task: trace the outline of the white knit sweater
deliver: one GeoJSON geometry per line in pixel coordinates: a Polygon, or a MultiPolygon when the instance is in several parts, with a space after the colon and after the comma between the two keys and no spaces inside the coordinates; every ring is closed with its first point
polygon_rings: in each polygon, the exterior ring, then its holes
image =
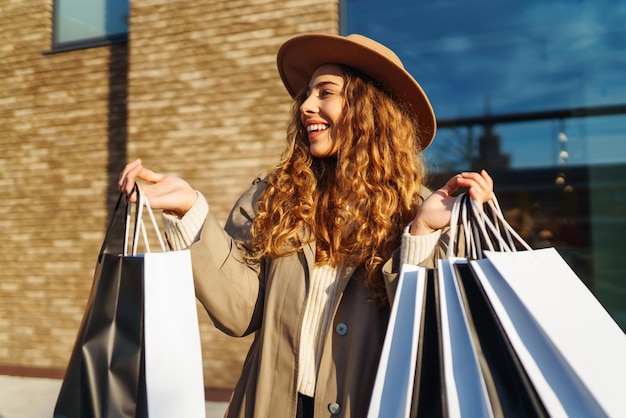
{"type": "MultiPolygon", "coordinates": [[[[320,265],[315,267],[313,271],[302,324],[299,357],[298,392],[313,398],[315,392],[316,378],[319,367],[324,342],[322,337],[326,332],[330,324],[333,308],[332,303],[336,296],[338,284],[344,276],[352,274],[353,267],[341,265],[336,268],[326,265],[320,265]]],[[[208,202],[199,192],[197,201],[182,219],[171,215],[163,214],[165,233],[170,247],[174,250],[180,250],[186,248],[199,239],[201,230],[209,210],[208,202]]],[[[424,261],[432,252],[440,236],[440,230],[427,235],[412,236],[408,231],[410,226],[406,226],[403,234],[400,259],[401,263],[413,264],[417,265],[424,261]]]]}

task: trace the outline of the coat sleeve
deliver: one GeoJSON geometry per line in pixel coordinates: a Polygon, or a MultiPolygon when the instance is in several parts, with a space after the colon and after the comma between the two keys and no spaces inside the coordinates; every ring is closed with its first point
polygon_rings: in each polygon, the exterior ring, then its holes
{"type": "Polygon", "coordinates": [[[193,267],[196,294],[217,328],[231,336],[245,336],[255,331],[260,326],[263,308],[264,292],[263,266],[250,264],[243,259],[244,252],[240,244],[250,236],[250,227],[255,215],[254,206],[266,183],[256,180],[252,187],[240,198],[231,211],[226,225],[223,229],[210,211],[201,230],[200,239],[190,247],[193,267]]]}
{"type": "MultiPolygon", "coordinates": [[[[390,306],[393,302],[397,286],[397,279],[400,272],[402,260],[401,257],[401,247],[393,253],[391,258],[383,265],[382,271],[390,306]]],[[[437,264],[437,260],[446,258],[448,246],[450,240],[449,231],[449,227],[442,229],[440,237],[437,243],[434,247],[430,255],[420,265],[427,268],[436,268],[437,264]]],[[[462,225],[458,227],[458,235],[456,238],[456,255],[460,257],[465,257],[464,236],[462,225]]],[[[433,192],[423,185],[420,191],[420,197],[423,201],[433,192]]]]}
{"type": "MultiPolygon", "coordinates": [[[[397,280],[402,264],[401,250],[399,247],[392,255],[383,266],[382,271],[389,303],[392,305],[397,286],[397,280]]],[[[435,268],[437,263],[437,259],[445,257],[448,239],[447,229],[442,231],[441,235],[435,246],[432,249],[430,256],[426,257],[420,265],[427,268],[435,268]]]]}

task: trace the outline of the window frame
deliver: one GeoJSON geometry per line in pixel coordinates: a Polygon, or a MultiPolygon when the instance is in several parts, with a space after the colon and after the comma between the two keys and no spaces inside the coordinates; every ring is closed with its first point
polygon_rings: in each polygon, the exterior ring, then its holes
{"type": "MultiPolygon", "coordinates": [[[[65,42],[57,40],[57,20],[59,19],[58,2],[62,0],[53,0],[51,27],[51,49],[43,53],[46,54],[50,54],[85,49],[128,42],[130,26],[128,22],[126,33],[108,34],[101,36],[85,38],[79,40],[65,41],[65,42]]],[[[129,2],[129,13],[130,11],[130,0],[129,2]]]]}

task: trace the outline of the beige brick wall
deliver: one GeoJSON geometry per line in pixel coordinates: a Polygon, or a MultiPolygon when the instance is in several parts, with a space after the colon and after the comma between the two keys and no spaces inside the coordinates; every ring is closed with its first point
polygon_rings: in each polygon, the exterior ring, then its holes
{"type": "MultiPolygon", "coordinates": [[[[312,31],[336,33],[338,29],[338,0],[229,0],[202,2],[191,0],[131,1],[131,39],[128,44],[43,55],[50,48],[52,4],[38,0],[0,0],[2,44],[0,48],[0,183],[3,196],[0,205],[0,368],[18,367],[62,370],[66,365],[88,295],[97,253],[102,241],[112,202],[117,198],[114,182],[125,161],[140,157],[154,170],[180,175],[208,197],[212,210],[223,220],[240,192],[265,168],[275,162],[282,147],[289,100],[275,69],[275,53],[281,42],[296,33],[312,31]]],[[[201,329],[204,349],[206,386],[230,389],[238,376],[240,365],[250,340],[228,338],[215,330],[201,310],[201,329]]]]}
{"type": "Polygon", "coordinates": [[[40,367],[64,367],[83,310],[107,215],[106,205],[108,148],[109,78],[109,48],[98,48],[53,55],[43,55],[50,48],[51,4],[34,0],[13,1],[1,0],[0,4],[2,41],[0,47],[0,188],[2,195],[0,202],[0,346],[0,364],[40,367]]]}

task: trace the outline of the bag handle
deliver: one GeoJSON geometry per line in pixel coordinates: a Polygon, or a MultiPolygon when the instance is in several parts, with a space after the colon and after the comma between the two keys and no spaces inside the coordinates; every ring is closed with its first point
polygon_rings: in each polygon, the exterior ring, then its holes
{"type": "Polygon", "coordinates": [[[483,208],[466,193],[462,193],[455,200],[451,213],[451,221],[449,234],[450,238],[447,251],[447,258],[454,256],[455,247],[459,226],[462,225],[465,238],[466,254],[473,259],[484,258],[484,250],[511,252],[517,251],[516,242],[521,244],[527,251],[532,249],[528,243],[513,229],[505,218],[495,195],[487,204],[488,211],[483,208]]]}
{"type": "Polygon", "coordinates": [[[120,210],[123,200],[128,207],[129,203],[128,198],[124,193],[120,193],[107,227],[104,239],[99,252],[98,259],[98,263],[100,263],[103,255],[107,248],[109,243],[111,234],[119,218],[117,215],[120,210]]]}
{"type": "Polygon", "coordinates": [[[461,232],[459,227],[462,225],[465,245],[465,251],[468,258],[476,259],[482,257],[483,251],[482,241],[484,241],[488,249],[493,249],[493,246],[489,240],[482,240],[481,237],[487,236],[482,220],[482,211],[467,193],[460,193],[454,202],[451,212],[451,217],[449,235],[449,240],[446,257],[449,258],[455,256],[456,247],[461,232]]]}
{"type": "Polygon", "coordinates": [[[457,241],[458,225],[461,220],[460,213],[461,215],[461,208],[463,204],[462,200],[464,199],[465,193],[458,195],[455,200],[453,206],[451,210],[451,216],[449,232],[449,240],[447,248],[447,258],[454,257],[455,255],[455,245],[457,241]]]}
{"type": "MultiPolygon", "coordinates": [[[[506,252],[517,252],[516,242],[520,244],[527,250],[533,250],[530,246],[514,229],[505,218],[495,194],[492,199],[487,202],[489,213],[486,210],[482,210],[474,200],[469,199],[470,208],[476,225],[478,226],[482,240],[487,244],[489,250],[493,251],[498,250],[506,252]]],[[[484,257],[481,251],[480,258],[484,257]]]]}
{"type": "MultiPolygon", "coordinates": [[[[134,190],[137,194],[137,198],[135,214],[134,229],[132,243],[132,256],[136,256],[140,234],[143,238],[146,252],[150,252],[149,242],[143,219],[143,212],[144,206],[150,218],[163,252],[167,251],[159,228],[148,200],[140,186],[136,183],[134,190]]],[[[124,256],[128,255],[128,247],[130,228],[131,205],[127,203],[126,214],[125,232],[124,239],[124,256]]]]}
{"type": "Polygon", "coordinates": [[[485,223],[490,229],[495,234],[499,237],[504,239],[504,236],[509,244],[511,251],[516,251],[516,247],[515,242],[517,242],[523,246],[527,250],[532,250],[531,246],[522,238],[508,222],[505,218],[496,197],[494,195],[492,200],[487,203],[494,217],[494,222],[489,217],[484,216],[485,223]],[[503,230],[501,233],[498,227],[498,225],[502,226],[503,230]]]}

